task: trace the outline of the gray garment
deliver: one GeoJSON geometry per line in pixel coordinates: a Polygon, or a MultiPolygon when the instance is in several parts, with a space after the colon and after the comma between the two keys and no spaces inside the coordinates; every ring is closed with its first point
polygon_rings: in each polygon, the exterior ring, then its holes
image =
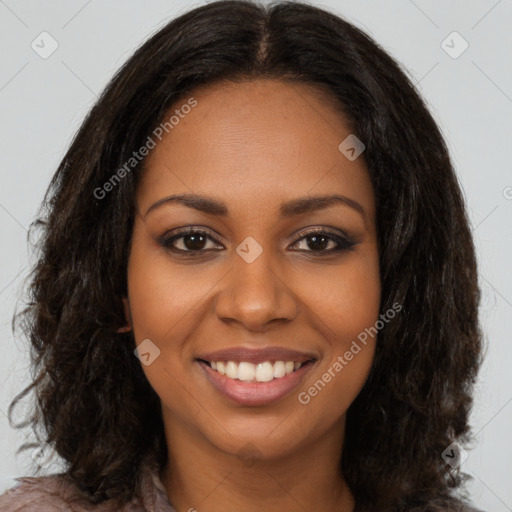
{"type": "MultiPolygon", "coordinates": [[[[19,483],[0,496],[0,512],[114,512],[112,505],[107,501],[98,505],[90,505],[73,484],[58,475],[50,475],[41,477],[23,477],[15,479],[19,483]]],[[[117,508],[115,512],[176,512],[169,502],[166,491],[153,464],[147,460],[143,464],[139,494],[141,499],[135,498],[130,502],[125,504],[121,509],[117,508]]]]}

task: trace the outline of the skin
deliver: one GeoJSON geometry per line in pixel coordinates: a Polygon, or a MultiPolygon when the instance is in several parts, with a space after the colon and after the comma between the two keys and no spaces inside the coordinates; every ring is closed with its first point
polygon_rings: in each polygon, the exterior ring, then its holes
{"type": "MultiPolygon", "coordinates": [[[[353,510],[354,500],[339,469],[347,410],[363,386],[374,360],[375,342],[373,338],[306,406],[298,400],[299,392],[308,390],[348,350],[359,334],[378,320],[381,293],[373,190],[363,155],[350,162],[337,147],[351,133],[333,99],[312,86],[269,79],[210,85],[196,90],[193,95],[199,104],[150,152],[136,198],[138,211],[134,225],[128,268],[128,297],[124,299],[128,329],[133,329],[137,345],[149,338],[161,351],[151,364],[141,366],[160,399],[170,461],[161,477],[172,505],[180,512],[196,508],[199,512],[353,510]],[[262,406],[242,406],[219,394],[207,380],[195,359],[202,353],[238,346],[257,347],[276,346],[312,352],[319,358],[300,387],[277,402],[262,406]],[[208,231],[217,241],[206,239],[199,255],[180,254],[160,245],[159,238],[189,225],[208,231]],[[290,217],[280,217],[280,205],[293,199],[337,193],[359,203],[365,213],[341,203],[290,217]],[[145,214],[154,203],[166,196],[181,194],[200,194],[223,202],[229,210],[226,216],[208,214],[177,203],[166,203],[145,214]],[[322,255],[338,245],[334,239],[319,249],[303,231],[322,227],[335,233],[345,231],[355,243],[354,248],[322,255]],[[250,235],[264,250],[256,260],[248,264],[235,250],[250,235]]],[[[174,248],[185,250],[193,246],[187,237],[174,240],[174,248]]]]}

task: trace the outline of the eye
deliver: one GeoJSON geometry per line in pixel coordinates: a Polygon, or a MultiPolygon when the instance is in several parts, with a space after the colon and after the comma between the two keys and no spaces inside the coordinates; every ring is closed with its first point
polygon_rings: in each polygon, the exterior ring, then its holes
{"type": "Polygon", "coordinates": [[[178,232],[171,236],[165,235],[158,240],[160,245],[168,249],[176,252],[191,253],[206,252],[210,250],[218,250],[218,241],[209,234],[208,232],[192,228],[187,228],[178,232]],[[207,246],[210,241],[210,247],[207,246]]]}
{"type": "Polygon", "coordinates": [[[301,237],[294,245],[295,246],[302,244],[302,249],[300,246],[298,250],[306,252],[312,252],[324,254],[329,254],[346,250],[351,250],[357,243],[347,236],[336,233],[323,229],[317,229],[308,232],[301,237]]]}
{"type": "MultiPolygon", "coordinates": [[[[165,234],[157,240],[161,246],[176,253],[186,253],[195,254],[224,249],[220,242],[207,231],[194,228],[186,228],[178,231],[171,235],[165,234]]],[[[291,247],[295,250],[326,255],[351,249],[357,244],[346,235],[318,228],[304,233],[291,247]]]]}

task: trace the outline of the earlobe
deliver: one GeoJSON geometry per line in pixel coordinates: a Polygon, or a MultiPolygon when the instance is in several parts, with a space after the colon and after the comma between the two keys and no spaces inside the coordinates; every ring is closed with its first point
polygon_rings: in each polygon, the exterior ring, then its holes
{"type": "Polygon", "coordinates": [[[126,318],[127,325],[120,328],[115,332],[120,333],[130,332],[132,329],[131,321],[131,317],[129,305],[128,298],[124,297],[122,299],[124,308],[125,320],[126,318]]]}

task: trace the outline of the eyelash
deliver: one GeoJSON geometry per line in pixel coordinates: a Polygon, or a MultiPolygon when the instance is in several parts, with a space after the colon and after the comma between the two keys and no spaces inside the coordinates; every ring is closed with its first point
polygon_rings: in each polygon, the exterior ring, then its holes
{"type": "MultiPolygon", "coordinates": [[[[299,241],[316,236],[323,236],[333,241],[337,244],[337,248],[326,250],[298,250],[301,252],[312,253],[321,257],[340,252],[353,250],[356,242],[346,235],[342,235],[320,228],[302,233],[293,245],[296,245],[299,241]]],[[[202,235],[219,245],[221,243],[207,231],[195,228],[185,228],[173,234],[172,236],[164,235],[158,239],[158,243],[163,247],[175,253],[186,255],[194,255],[215,251],[219,249],[186,250],[176,248],[171,245],[176,241],[190,235],[202,235]]]]}

